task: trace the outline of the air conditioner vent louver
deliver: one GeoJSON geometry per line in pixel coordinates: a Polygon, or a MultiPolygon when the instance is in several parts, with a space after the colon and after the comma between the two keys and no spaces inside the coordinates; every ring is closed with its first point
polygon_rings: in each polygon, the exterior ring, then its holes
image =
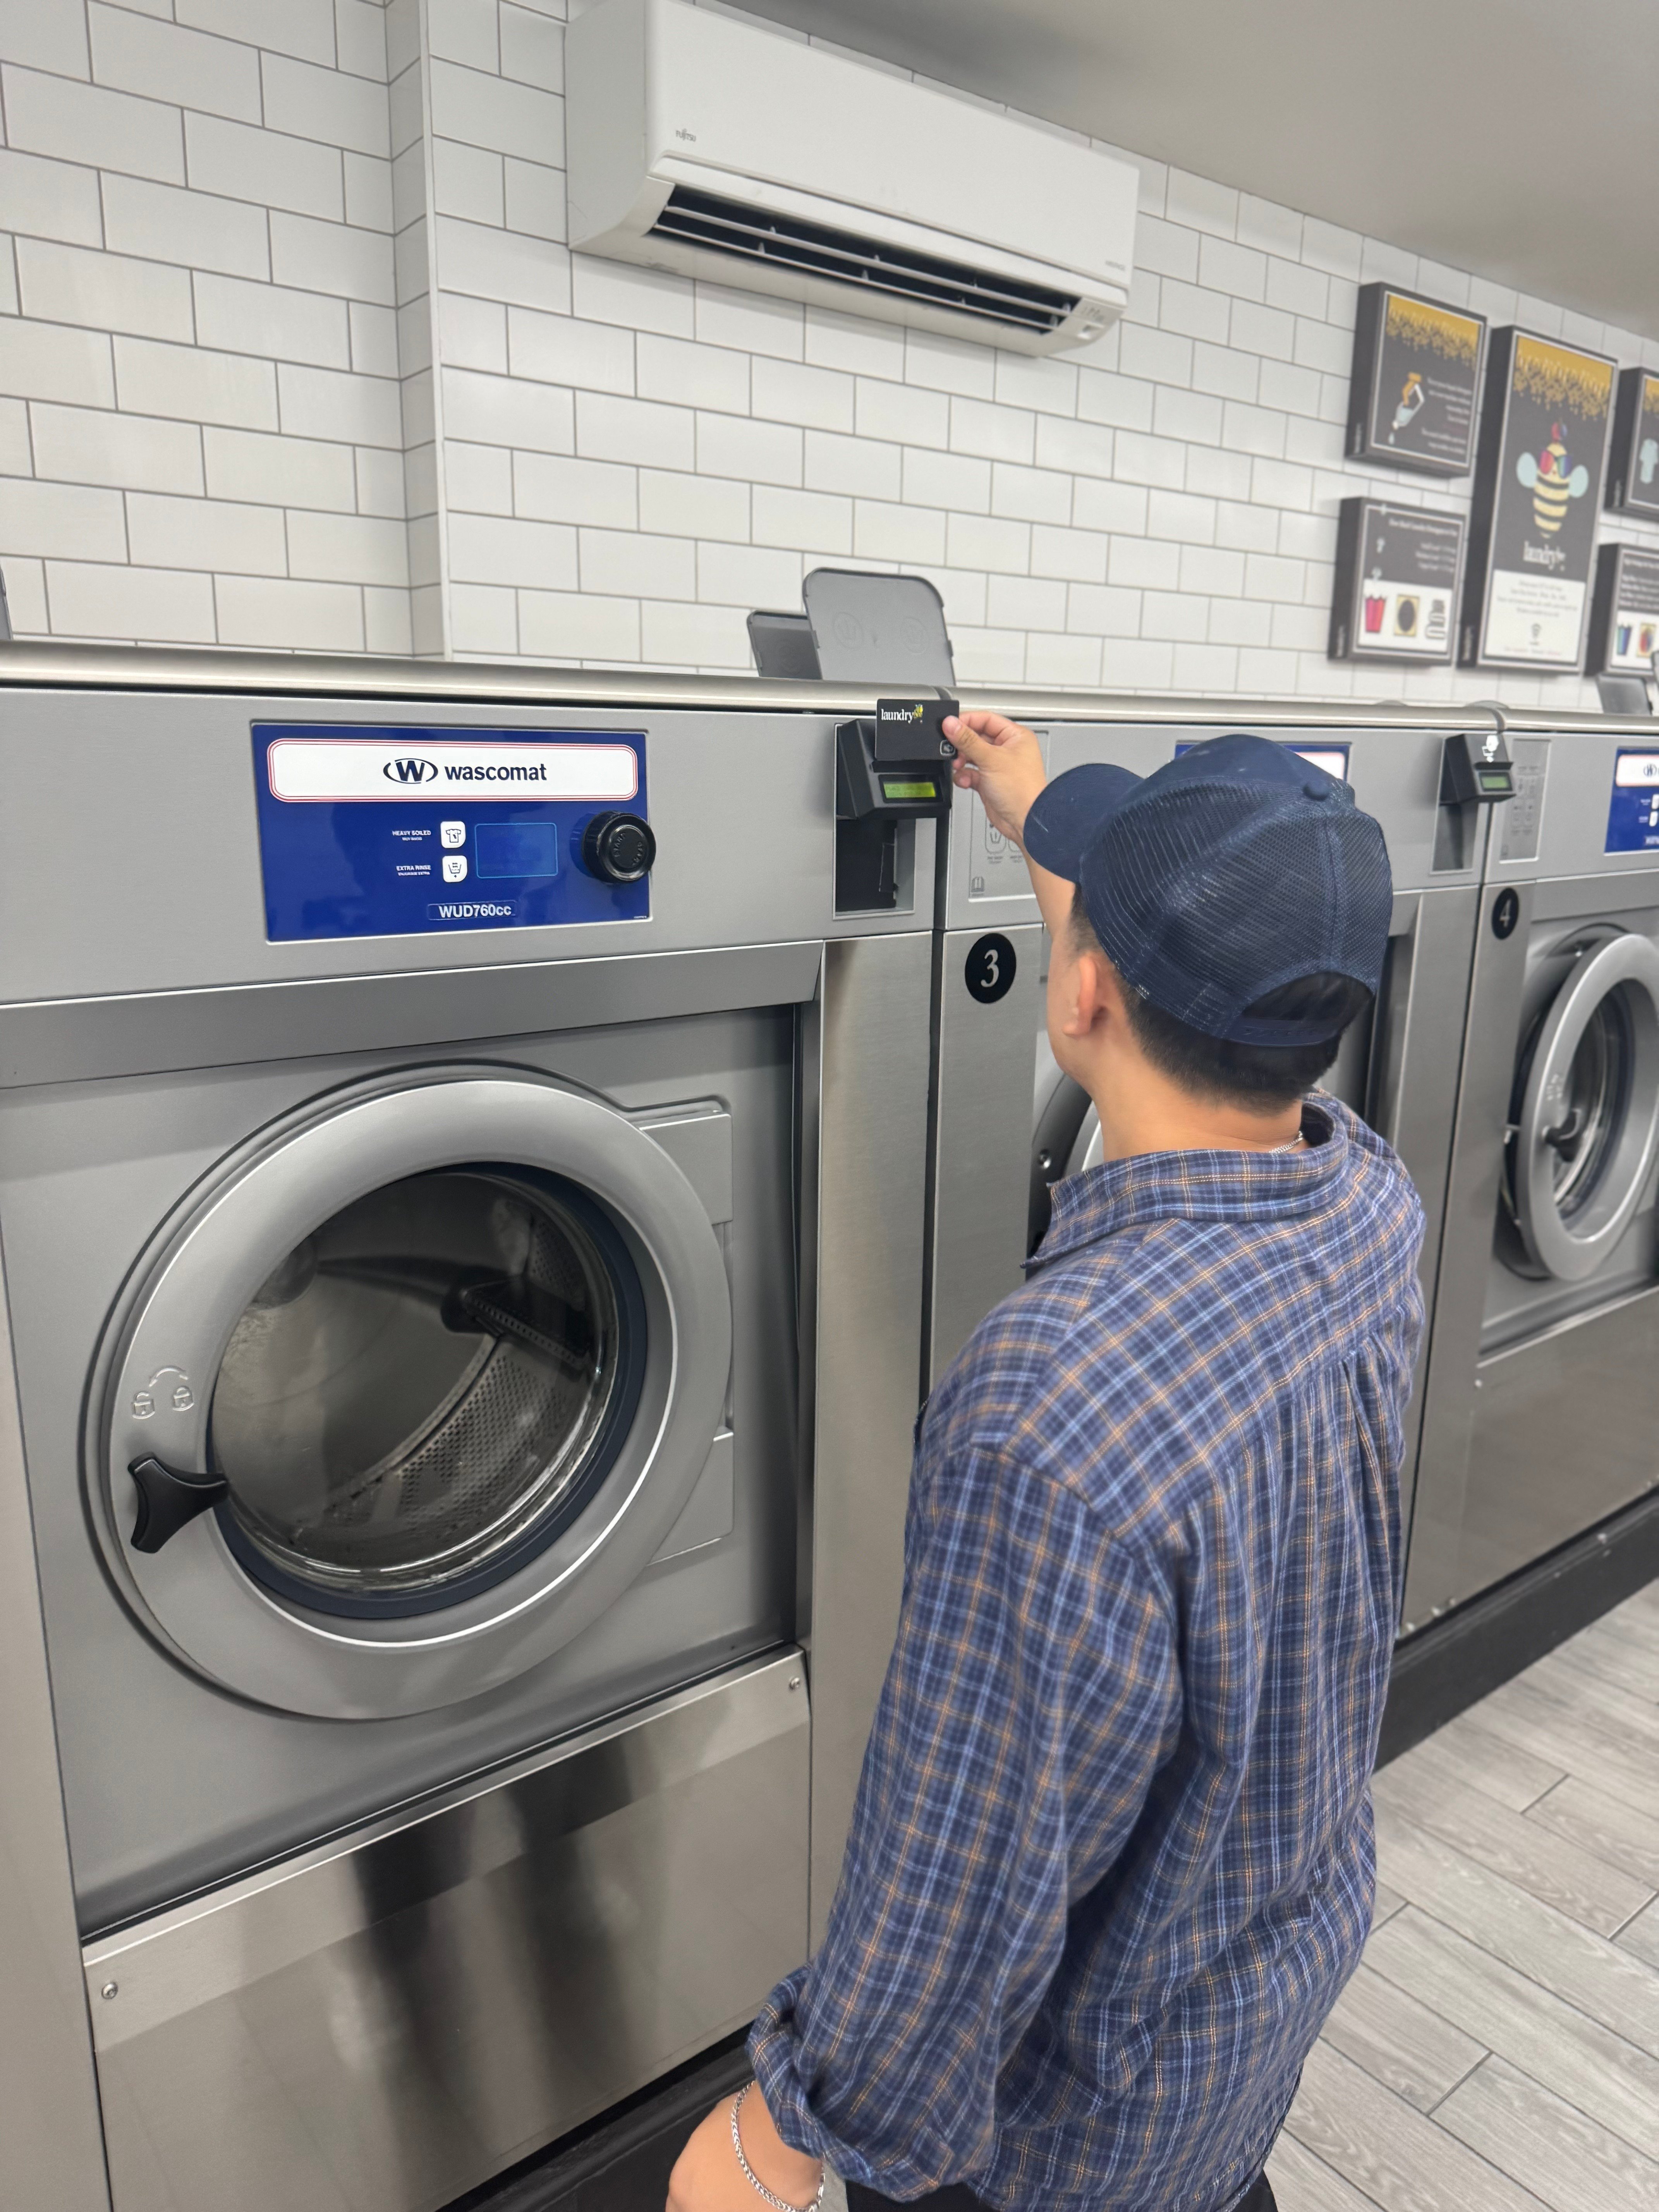
{"type": "Polygon", "coordinates": [[[1077,310],[1079,296],[1016,279],[988,276],[964,264],[878,243],[854,233],[759,210],[744,203],[677,185],[652,228],[652,234],[678,239],[709,251],[840,281],[854,291],[883,293],[963,313],[986,322],[1035,332],[1054,332],[1077,310]]]}

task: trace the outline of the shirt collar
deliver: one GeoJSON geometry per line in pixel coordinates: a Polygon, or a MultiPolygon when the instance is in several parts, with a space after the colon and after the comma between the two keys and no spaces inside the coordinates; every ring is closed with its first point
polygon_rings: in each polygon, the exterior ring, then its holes
{"type": "Polygon", "coordinates": [[[1347,1167],[1351,1145],[1348,1109],[1326,1094],[1304,1101],[1302,1127],[1307,1147],[1279,1153],[1225,1150],[1182,1150],[1146,1153],[1091,1167],[1053,1185],[1051,1224],[1036,1252],[1024,1264],[1029,1273],[1115,1231],[1167,1218],[1212,1221],[1289,1221],[1313,1216],[1328,1203],[1331,1191],[1347,1167]]]}

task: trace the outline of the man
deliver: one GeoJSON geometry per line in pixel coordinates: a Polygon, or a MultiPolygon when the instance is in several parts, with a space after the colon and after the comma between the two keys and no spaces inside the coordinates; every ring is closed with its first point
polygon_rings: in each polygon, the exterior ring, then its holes
{"type": "Polygon", "coordinates": [[[1316,1082],[1379,982],[1392,902],[1382,835],[1341,785],[1285,749],[1243,735],[1199,744],[1144,780],[1096,766],[1046,782],[1036,739],[994,714],[945,726],[994,824],[1023,846],[1053,944],[1046,1016],[1054,1054],[1098,1108],[1104,1163],[1055,1187],[1053,1224],[1020,1289],[981,1323],[925,1409],[912,1482],[902,1611],[825,1944],[767,2001],[750,2042],[757,2083],[701,2126],[674,2172],[669,2212],[740,2212],[813,2203],[826,2159],[848,2181],[852,2212],[896,2201],[965,2212],[1265,2212],[1273,2202],[1263,2170],[1308,2051],[1364,1942],[1374,1886],[1369,1789],[1397,1613],[1401,1423],[1420,1327],[1420,1207],[1393,1152],[1316,1082]]]}

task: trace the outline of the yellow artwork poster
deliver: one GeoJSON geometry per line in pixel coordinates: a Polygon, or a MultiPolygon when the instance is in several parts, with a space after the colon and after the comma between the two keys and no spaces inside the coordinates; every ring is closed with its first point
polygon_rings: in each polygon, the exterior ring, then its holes
{"type": "Polygon", "coordinates": [[[1615,364],[1608,358],[1511,327],[1494,333],[1487,380],[1460,653],[1464,664],[1576,672],[1583,662],[1595,535],[1613,403],[1615,364]]]}

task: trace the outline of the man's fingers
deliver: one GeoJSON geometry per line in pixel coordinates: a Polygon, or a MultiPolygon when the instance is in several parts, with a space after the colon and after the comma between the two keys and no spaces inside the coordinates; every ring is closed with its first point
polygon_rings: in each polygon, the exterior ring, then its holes
{"type": "Polygon", "coordinates": [[[959,757],[972,766],[985,766],[994,761],[1000,748],[1029,734],[1020,725],[992,712],[977,712],[960,717],[947,717],[941,725],[941,733],[956,746],[959,757]]]}

